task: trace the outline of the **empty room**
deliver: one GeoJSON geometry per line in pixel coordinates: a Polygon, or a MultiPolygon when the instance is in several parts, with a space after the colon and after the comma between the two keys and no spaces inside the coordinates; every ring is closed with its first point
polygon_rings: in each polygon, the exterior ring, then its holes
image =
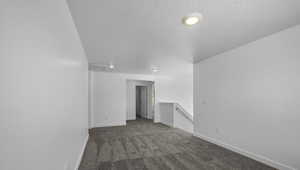
{"type": "Polygon", "coordinates": [[[0,170],[300,170],[300,0],[122,0],[0,0],[0,170]]]}

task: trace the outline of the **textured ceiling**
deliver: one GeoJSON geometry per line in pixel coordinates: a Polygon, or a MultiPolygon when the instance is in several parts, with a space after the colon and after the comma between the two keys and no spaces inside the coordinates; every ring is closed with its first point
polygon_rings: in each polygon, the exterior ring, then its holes
{"type": "Polygon", "coordinates": [[[169,70],[176,71],[185,70],[185,64],[190,65],[193,63],[242,45],[300,23],[300,0],[185,0],[67,0],[75,23],[78,30],[89,61],[91,63],[97,63],[101,65],[105,65],[111,62],[116,65],[116,70],[121,72],[138,73],[151,73],[151,66],[157,66],[162,70],[169,70]],[[181,22],[182,17],[192,12],[199,12],[203,14],[204,20],[199,24],[192,27],[184,26],[181,22]]]}

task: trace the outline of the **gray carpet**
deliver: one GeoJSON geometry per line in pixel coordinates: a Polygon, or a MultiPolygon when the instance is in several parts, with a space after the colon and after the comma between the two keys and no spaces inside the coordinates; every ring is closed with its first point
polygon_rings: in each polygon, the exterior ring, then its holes
{"type": "Polygon", "coordinates": [[[135,121],[128,121],[126,126],[95,128],[90,130],[90,138],[87,145],[79,170],[141,170],[145,169],[154,170],[273,170],[275,169],[238,154],[195,137],[188,133],[178,129],[168,127],[162,124],[155,124],[147,120],[137,120],[135,121]]]}

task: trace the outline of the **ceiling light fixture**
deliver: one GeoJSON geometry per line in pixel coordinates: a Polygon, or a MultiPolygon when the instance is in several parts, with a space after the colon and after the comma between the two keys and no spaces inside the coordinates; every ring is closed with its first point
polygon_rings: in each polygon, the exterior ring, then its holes
{"type": "Polygon", "coordinates": [[[111,62],[109,65],[109,69],[114,69],[114,66],[111,62]]]}
{"type": "Polygon", "coordinates": [[[155,73],[159,71],[159,68],[157,67],[152,67],[152,72],[155,73]]]}
{"type": "Polygon", "coordinates": [[[198,13],[193,13],[188,15],[184,17],[183,17],[182,21],[184,25],[191,26],[196,24],[200,22],[203,18],[202,14],[198,13]]]}

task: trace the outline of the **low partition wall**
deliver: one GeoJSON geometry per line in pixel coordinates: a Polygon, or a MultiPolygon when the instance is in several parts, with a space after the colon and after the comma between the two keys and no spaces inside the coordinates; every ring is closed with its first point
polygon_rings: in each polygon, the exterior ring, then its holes
{"type": "Polygon", "coordinates": [[[175,103],[159,103],[160,117],[160,118],[161,123],[168,125],[168,126],[181,129],[191,133],[193,133],[193,116],[186,112],[179,104],[175,103]]]}

